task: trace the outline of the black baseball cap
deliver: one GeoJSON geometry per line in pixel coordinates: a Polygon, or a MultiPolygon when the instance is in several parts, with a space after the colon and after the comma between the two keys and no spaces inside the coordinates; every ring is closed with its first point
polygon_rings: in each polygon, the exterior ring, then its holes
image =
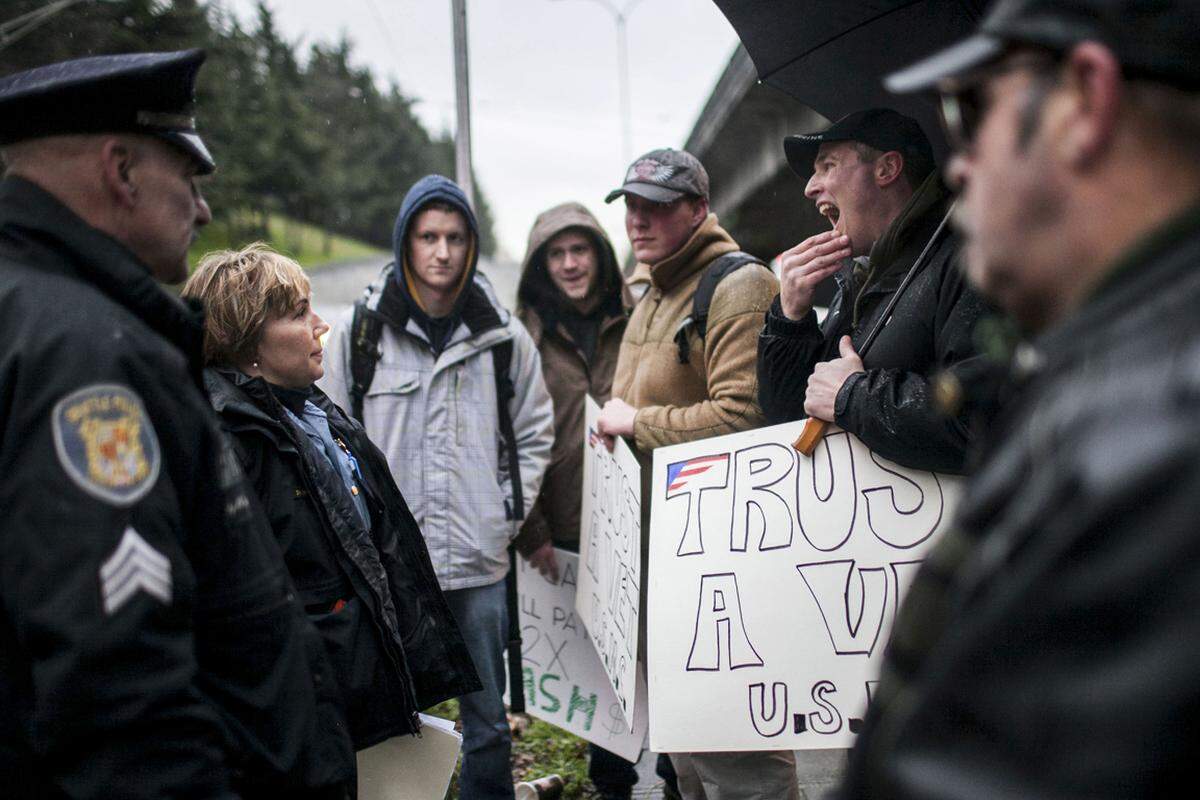
{"type": "Polygon", "coordinates": [[[895,94],[931,89],[941,82],[965,74],[1001,56],[1012,44],[1028,44],[1063,52],[1084,41],[1097,41],[1110,49],[1130,77],[1148,78],[1187,88],[1200,88],[1200,3],[1195,0],[999,0],[972,36],[885,79],[885,86],[895,94]]]}
{"type": "Polygon", "coordinates": [[[700,161],[687,151],[664,148],[651,151],[639,157],[628,168],[623,185],[606,196],[605,203],[610,203],[619,197],[628,194],[633,194],[657,203],[670,203],[686,195],[709,199],[709,179],[706,171],[700,161]]]}
{"type": "Polygon", "coordinates": [[[932,146],[918,122],[892,109],[877,108],[852,113],[838,120],[823,131],[786,136],[783,142],[786,158],[793,171],[802,178],[808,179],[813,174],[813,165],[821,144],[835,142],[860,142],[883,152],[898,151],[904,156],[906,163],[915,164],[922,175],[933,169],[935,162],[932,146]]]}
{"type": "Polygon", "coordinates": [[[153,135],[166,141],[194,158],[203,174],[215,170],[214,160],[197,132],[192,115],[195,79],[206,54],[200,49],[186,51],[95,56],[46,65],[0,78],[0,146],[30,139],[63,134],[132,132],[153,135]]]}

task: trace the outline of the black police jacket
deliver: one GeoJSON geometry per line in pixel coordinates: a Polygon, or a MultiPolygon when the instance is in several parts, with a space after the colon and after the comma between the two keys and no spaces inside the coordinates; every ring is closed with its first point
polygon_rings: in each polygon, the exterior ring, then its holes
{"type": "Polygon", "coordinates": [[[358,462],[364,495],[373,521],[368,537],[337,475],[320,468],[306,434],[293,424],[265,381],[230,370],[207,369],[204,377],[212,404],[234,441],[241,463],[264,506],[306,609],[327,643],[342,692],[355,746],[361,749],[398,734],[417,732],[416,712],[440,701],[482,688],[464,641],[439,587],[421,533],[387,467],[385,456],[368,440],[363,429],[315,387],[310,400],[327,414],[332,434],[342,440],[358,462]]]}
{"type": "MultiPolygon", "coordinates": [[[[890,319],[863,360],[865,371],[848,377],[835,400],[835,422],[857,436],[872,450],[906,467],[956,473],[964,471],[973,410],[963,403],[956,414],[945,414],[935,405],[932,382],[943,369],[969,380],[979,366],[974,339],[974,327],[985,310],[982,301],[967,285],[956,264],[957,238],[946,234],[930,253],[928,263],[901,296],[890,319]]],[[[875,267],[881,274],[874,276],[858,291],[848,269],[834,275],[838,288],[825,320],[819,325],[814,311],[797,322],[784,317],[778,297],[767,314],[759,342],[757,366],[760,405],[771,425],[803,418],[807,382],[817,363],[838,358],[840,337],[848,334],[857,349],[882,316],[887,304],[944,217],[948,200],[937,185],[938,198],[923,211],[893,222],[894,256],[875,267]]]]}
{"type": "Polygon", "coordinates": [[[201,324],[197,314],[163,291],[125,247],[90,226],[31,182],[9,177],[0,183],[0,784],[4,797],[147,797],[305,796],[303,790],[336,784],[353,775],[353,756],[321,638],[302,613],[273,536],[200,387],[201,324]]]}
{"type": "Polygon", "coordinates": [[[1183,796],[1200,754],[1200,683],[1196,677],[1200,638],[1196,609],[1200,594],[1200,319],[1200,216],[1199,205],[1137,247],[1104,288],[1069,319],[1047,332],[1017,359],[1016,387],[983,444],[983,458],[964,492],[955,521],[915,577],[898,616],[877,690],[853,752],[841,798],[915,798],[1142,798],[1183,796]]]}

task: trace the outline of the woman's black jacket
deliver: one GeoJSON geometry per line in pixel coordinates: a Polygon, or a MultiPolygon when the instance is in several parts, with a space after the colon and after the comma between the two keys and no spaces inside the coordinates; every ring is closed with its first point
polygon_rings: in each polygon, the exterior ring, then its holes
{"type": "Polygon", "coordinates": [[[422,535],[388,469],[384,455],[368,439],[363,429],[315,387],[310,400],[327,414],[333,436],[341,439],[357,459],[373,526],[369,535],[357,524],[347,494],[331,471],[314,468],[315,453],[305,434],[293,424],[265,381],[235,371],[206,369],[205,386],[225,429],[230,433],[245,472],[261,498],[302,601],[324,639],[338,676],[354,743],[358,750],[398,734],[417,732],[416,712],[443,700],[475,691],[481,686],[464,641],[438,585],[422,535]]]}

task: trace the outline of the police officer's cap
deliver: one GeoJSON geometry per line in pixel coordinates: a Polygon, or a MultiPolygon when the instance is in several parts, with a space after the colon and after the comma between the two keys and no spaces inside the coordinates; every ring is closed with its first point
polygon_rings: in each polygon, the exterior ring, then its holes
{"type": "Polygon", "coordinates": [[[193,116],[195,78],[206,56],[202,50],[96,56],[47,65],[0,78],[0,146],[46,136],[66,134],[131,132],[158,136],[194,158],[203,174],[213,171],[216,163],[196,131],[193,116]]]}

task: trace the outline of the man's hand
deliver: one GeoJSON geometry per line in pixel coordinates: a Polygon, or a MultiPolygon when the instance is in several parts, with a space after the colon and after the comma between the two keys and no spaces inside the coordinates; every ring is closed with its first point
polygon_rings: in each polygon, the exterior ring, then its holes
{"type": "Polygon", "coordinates": [[[610,452],[614,449],[616,436],[632,436],[634,432],[634,425],[637,409],[620,399],[614,397],[605,403],[598,418],[597,425],[598,431],[605,439],[605,443],[610,452]]]}
{"type": "Polygon", "coordinates": [[[850,257],[852,251],[848,236],[832,230],[810,237],[781,255],[781,288],[780,297],[783,313],[789,320],[798,321],[811,311],[813,295],[818,284],[837,271],[843,259],[850,257]]]}
{"type": "Polygon", "coordinates": [[[804,409],[809,416],[835,423],[835,402],[839,391],[848,377],[864,370],[863,362],[855,350],[849,336],[843,336],[839,342],[840,357],[831,361],[817,363],[808,381],[804,409]]]}
{"type": "Polygon", "coordinates": [[[557,584],[559,579],[559,570],[552,542],[546,541],[530,554],[527,558],[528,563],[537,569],[540,574],[557,584]]]}

